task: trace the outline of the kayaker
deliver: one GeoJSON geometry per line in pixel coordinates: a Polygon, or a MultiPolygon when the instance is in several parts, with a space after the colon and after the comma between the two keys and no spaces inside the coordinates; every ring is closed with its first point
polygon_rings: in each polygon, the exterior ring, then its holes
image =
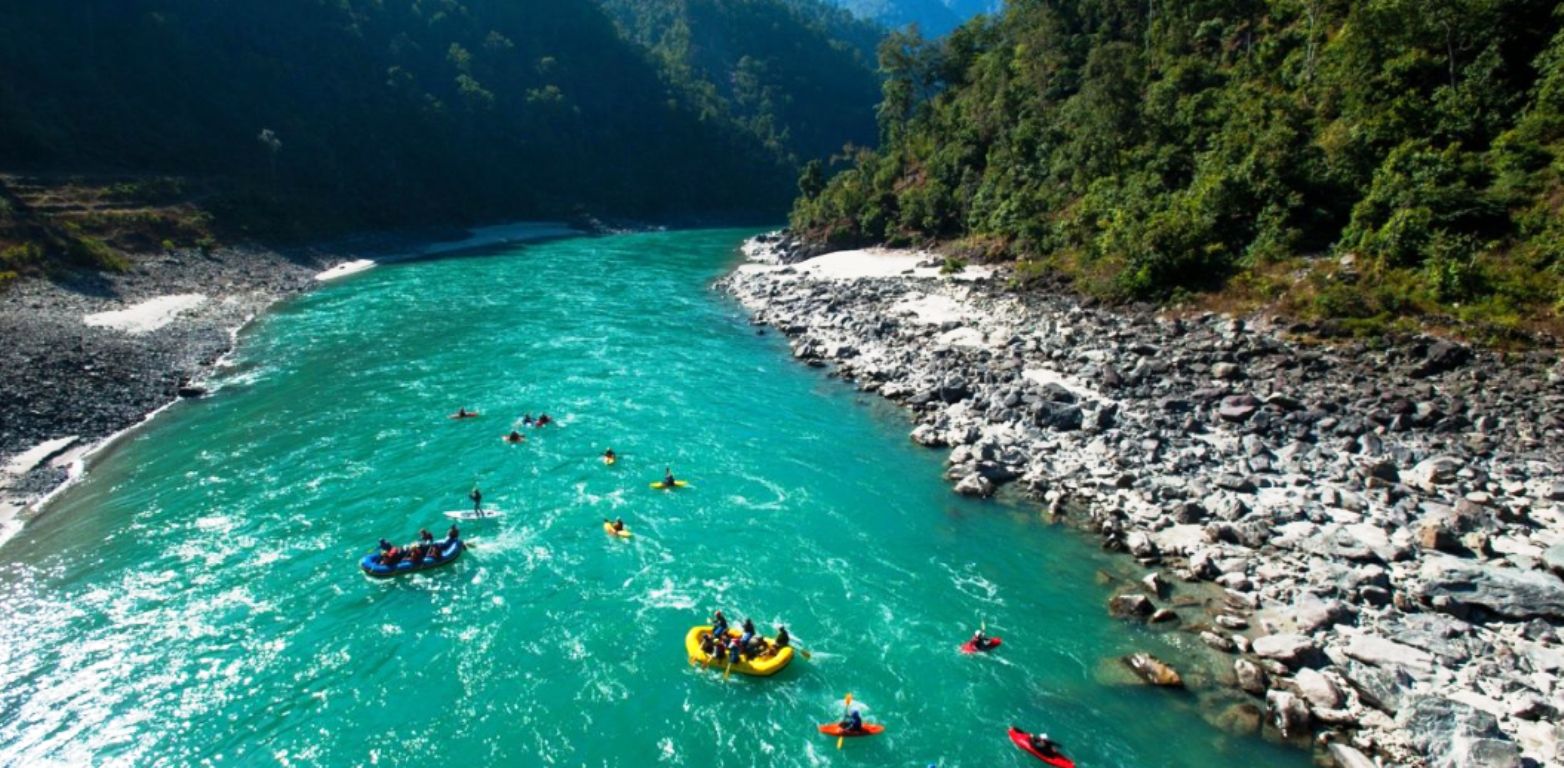
{"type": "Polygon", "coordinates": [[[524,436],[517,430],[513,429],[506,438],[507,441],[513,443],[520,443],[525,440],[524,436]]]}
{"type": "Polygon", "coordinates": [[[982,629],[978,629],[973,635],[971,642],[977,650],[987,650],[995,646],[995,642],[986,636],[982,629]]]}
{"type": "Polygon", "coordinates": [[[610,446],[602,455],[603,459],[610,462],[616,461],[617,456],[614,450],[610,446]]]}
{"type": "Polygon", "coordinates": [[[457,418],[468,418],[471,414],[465,410],[465,407],[460,407],[456,415],[457,418]]]}
{"type": "Polygon", "coordinates": [[[675,477],[671,472],[671,467],[665,467],[665,476],[663,482],[663,486],[666,487],[671,488],[675,486],[677,482],[675,477]]]}
{"type": "Polygon", "coordinates": [[[1048,757],[1054,757],[1061,756],[1061,745],[1051,740],[1046,734],[1039,733],[1029,735],[1031,746],[1041,754],[1048,757]]]}
{"type": "Polygon", "coordinates": [[[843,719],[839,724],[842,731],[848,733],[861,733],[863,730],[863,721],[859,709],[852,709],[843,719]]]}
{"type": "Polygon", "coordinates": [[[522,426],[534,426],[534,420],[530,412],[529,412],[524,415],[522,422],[522,426]]]}
{"type": "Polygon", "coordinates": [[[474,513],[481,513],[481,506],[482,494],[480,489],[475,485],[471,492],[469,494],[469,498],[474,502],[474,513]]]}
{"type": "Polygon", "coordinates": [[[540,428],[552,423],[553,420],[547,413],[542,413],[537,420],[536,427],[540,428]]]}
{"type": "Polygon", "coordinates": [[[625,528],[624,521],[620,518],[616,518],[612,524],[613,530],[617,533],[623,532],[625,528]]]}

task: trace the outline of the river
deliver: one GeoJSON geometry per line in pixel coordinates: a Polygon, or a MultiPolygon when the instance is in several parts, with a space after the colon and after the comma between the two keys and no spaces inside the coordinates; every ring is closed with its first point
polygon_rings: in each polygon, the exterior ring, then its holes
{"type": "Polygon", "coordinates": [[[1127,626],[1107,618],[1098,573],[1124,567],[1028,505],[961,500],[939,477],[943,455],[908,442],[905,416],[790,358],[780,337],[759,333],[709,283],[733,265],[743,232],[723,229],[568,239],[381,266],[286,303],[251,327],[211,398],[181,404],[132,434],[0,551],[0,589],[11,615],[0,627],[0,762],[9,765],[266,765],[919,766],[1040,765],[1006,740],[1007,724],[1048,731],[1083,766],[1307,766],[1305,754],[1218,730],[1204,720],[1193,696],[1122,683],[1115,656],[1142,648],[1172,659],[1195,638],[1127,626]],[[716,607],[769,627],[783,621],[810,654],[773,679],[730,677],[686,663],[682,636],[716,607]],[[505,517],[463,525],[474,549],[449,567],[389,582],[364,578],[357,562],[381,535],[406,542],[421,526],[444,534],[443,510],[461,509],[474,482],[505,517]],[[837,718],[846,692],[886,734],[837,746],[814,727],[837,718]],[[1006,644],[989,656],[962,656],[955,648],[981,621],[1006,644]],[[526,411],[559,419],[514,447],[500,438],[526,411]],[[671,493],[648,488],[668,465],[692,487],[671,493]],[[600,521],[621,515],[637,536],[625,542],[605,536],[600,521]],[[479,419],[448,420],[458,405],[481,411],[479,419]],[[611,468],[596,459],[610,445],[623,457],[611,468]]]}

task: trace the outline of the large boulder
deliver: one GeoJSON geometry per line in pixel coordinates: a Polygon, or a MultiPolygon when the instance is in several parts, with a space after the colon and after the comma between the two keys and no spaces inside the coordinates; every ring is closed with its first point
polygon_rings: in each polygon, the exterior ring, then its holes
{"type": "Polygon", "coordinates": [[[1252,649],[1256,655],[1281,662],[1295,668],[1310,663],[1317,657],[1318,649],[1311,638],[1305,635],[1294,633],[1283,633],[1263,636],[1255,639],[1252,644],[1252,649]]]}
{"type": "Polygon", "coordinates": [[[1264,693],[1268,684],[1267,675],[1259,665],[1249,659],[1239,658],[1234,662],[1234,670],[1239,688],[1251,694],[1259,695],[1264,693]]]}
{"type": "Polygon", "coordinates": [[[1439,340],[1430,345],[1425,352],[1423,360],[1411,371],[1411,375],[1418,378],[1426,377],[1452,370],[1465,364],[1471,357],[1470,351],[1464,347],[1447,341],[1439,340]]]}
{"type": "Polygon", "coordinates": [[[1449,456],[1435,456],[1422,461],[1406,472],[1401,474],[1401,480],[1406,484],[1429,493],[1436,492],[1439,486],[1453,483],[1456,479],[1456,475],[1463,465],[1460,460],[1449,456]]]}
{"type": "Polygon", "coordinates": [[[1144,619],[1152,614],[1155,610],[1155,605],[1145,594],[1125,594],[1112,597],[1109,602],[1109,614],[1117,618],[1136,619],[1144,619]]]}
{"type": "Polygon", "coordinates": [[[1468,705],[1447,699],[1423,698],[1397,714],[1397,725],[1409,742],[1427,756],[1429,768],[1518,768],[1521,764],[1520,748],[1502,732],[1493,716],[1468,705]]]}
{"type": "Polygon", "coordinates": [[[1535,617],[1556,620],[1564,619],[1564,579],[1541,571],[1504,568],[1448,556],[1429,556],[1423,563],[1419,573],[1421,583],[1417,595],[1437,610],[1465,618],[1474,607],[1505,618],[1522,620],[1535,617]]]}
{"type": "Polygon", "coordinates": [[[1141,652],[1122,657],[1122,661],[1141,678],[1150,684],[1161,687],[1183,687],[1182,677],[1170,666],[1147,653],[1141,652]]]}
{"type": "Polygon", "coordinates": [[[1232,395],[1222,399],[1219,405],[1218,414],[1222,419],[1231,422],[1239,422],[1244,421],[1251,417],[1260,406],[1260,402],[1251,395],[1232,395]]]}
{"type": "Polygon", "coordinates": [[[1289,738],[1306,732],[1310,722],[1310,712],[1303,700],[1291,692],[1282,690],[1270,690],[1266,696],[1266,702],[1273,723],[1283,736],[1289,738]]]}
{"type": "Polygon", "coordinates": [[[1299,691],[1314,711],[1336,709],[1342,703],[1342,694],[1331,680],[1320,672],[1310,668],[1303,668],[1297,674],[1294,681],[1299,691]]]}
{"type": "Polygon", "coordinates": [[[1339,768],[1377,768],[1376,764],[1359,750],[1351,746],[1338,742],[1331,742],[1327,748],[1328,754],[1339,768]]]}

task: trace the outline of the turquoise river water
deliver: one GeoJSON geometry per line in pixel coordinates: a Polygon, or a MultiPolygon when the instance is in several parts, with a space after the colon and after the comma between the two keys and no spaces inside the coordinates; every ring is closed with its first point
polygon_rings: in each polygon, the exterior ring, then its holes
{"type": "Polygon", "coordinates": [[[122,442],[80,482],[0,550],[0,590],[9,614],[0,625],[0,764],[21,766],[90,765],[1041,766],[1006,740],[1007,723],[1048,731],[1083,766],[1304,766],[1305,755],[1209,726],[1191,697],[1118,683],[1103,660],[1141,647],[1167,654],[1170,640],[1108,619],[1098,569],[1115,567],[1081,535],[1045,523],[1034,508],[958,499],[939,478],[942,456],[909,443],[905,416],[791,360],[776,334],[759,335],[709,283],[734,264],[742,231],[695,231],[562,240],[380,267],[286,303],[249,330],[213,398],[181,404],[122,442]],[[687,664],[682,636],[716,607],[767,625],[784,621],[811,655],[770,680],[723,675],[687,664]],[[357,561],[381,535],[407,542],[421,526],[441,533],[475,481],[506,517],[463,525],[475,548],[452,566],[388,582],[364,578],[357,561]],[[837,747],[814,727],[837,718],[846,691],[886,734],[837,747]],[[500,437],[523,412],[551,412],[561,422],[512,447],[500,437]],[[989,657],[961,656],[955,648],[981,620],[1006,643],[989,657]],[[669,494],[647,488],[667,463],[693,487],[669,494]],[[600,527],[603,517],[622,515],[637,537],[611,540],[600,527]],[[445,418],[461,404],[483,413],[460,423],[445,418]],[[595,458],[610,445],[623,456],[612,468],[595,458]]]}

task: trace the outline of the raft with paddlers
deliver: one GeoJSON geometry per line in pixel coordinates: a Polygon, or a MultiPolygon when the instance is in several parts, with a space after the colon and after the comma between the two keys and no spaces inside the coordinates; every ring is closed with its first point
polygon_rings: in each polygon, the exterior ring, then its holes
{"type": "MultiPolygon", "coordinates": [[[[725,649],[720,659],[715,651],[707,652],[706,647],[716,639],[712,637],[712,625],[693,626],[686,635],[687,656],[691,662],[727,672],[734,672],[751,676],[768,677],[776,674],[788,666],[794,657],[794,650],[790,645],[777,648],[775,638],[759,637],[766,650],[754,655],[740,654],[739,659],[731,659],[725,649]]],[[[742,633],[735,629],[729,629],[724,637],[734,639],[742,639],[742,633]]]]}
{"type": "Polygon", "coordinates": [[[1045,735],[1035,737],[1012,725],[1008,732],[1009,737],[1016,746],[1054,768],[1075,768],[1074,761],[1063,755],[1059,750],[1058,746],[1047,739],[1045,735]]]}
{"type": "Polygon", "coordinates": [[[429,545],[429,553],[421,558],[415,558],[405,552],[404,548],[393,548],[389,551],[365,555],[361,561],[361,568],[366,575],[375,578],[387,578],[424,571],[447,565],[457,560],[466,549],[465,544],[459,539],[453,539],[429,545]]]}

